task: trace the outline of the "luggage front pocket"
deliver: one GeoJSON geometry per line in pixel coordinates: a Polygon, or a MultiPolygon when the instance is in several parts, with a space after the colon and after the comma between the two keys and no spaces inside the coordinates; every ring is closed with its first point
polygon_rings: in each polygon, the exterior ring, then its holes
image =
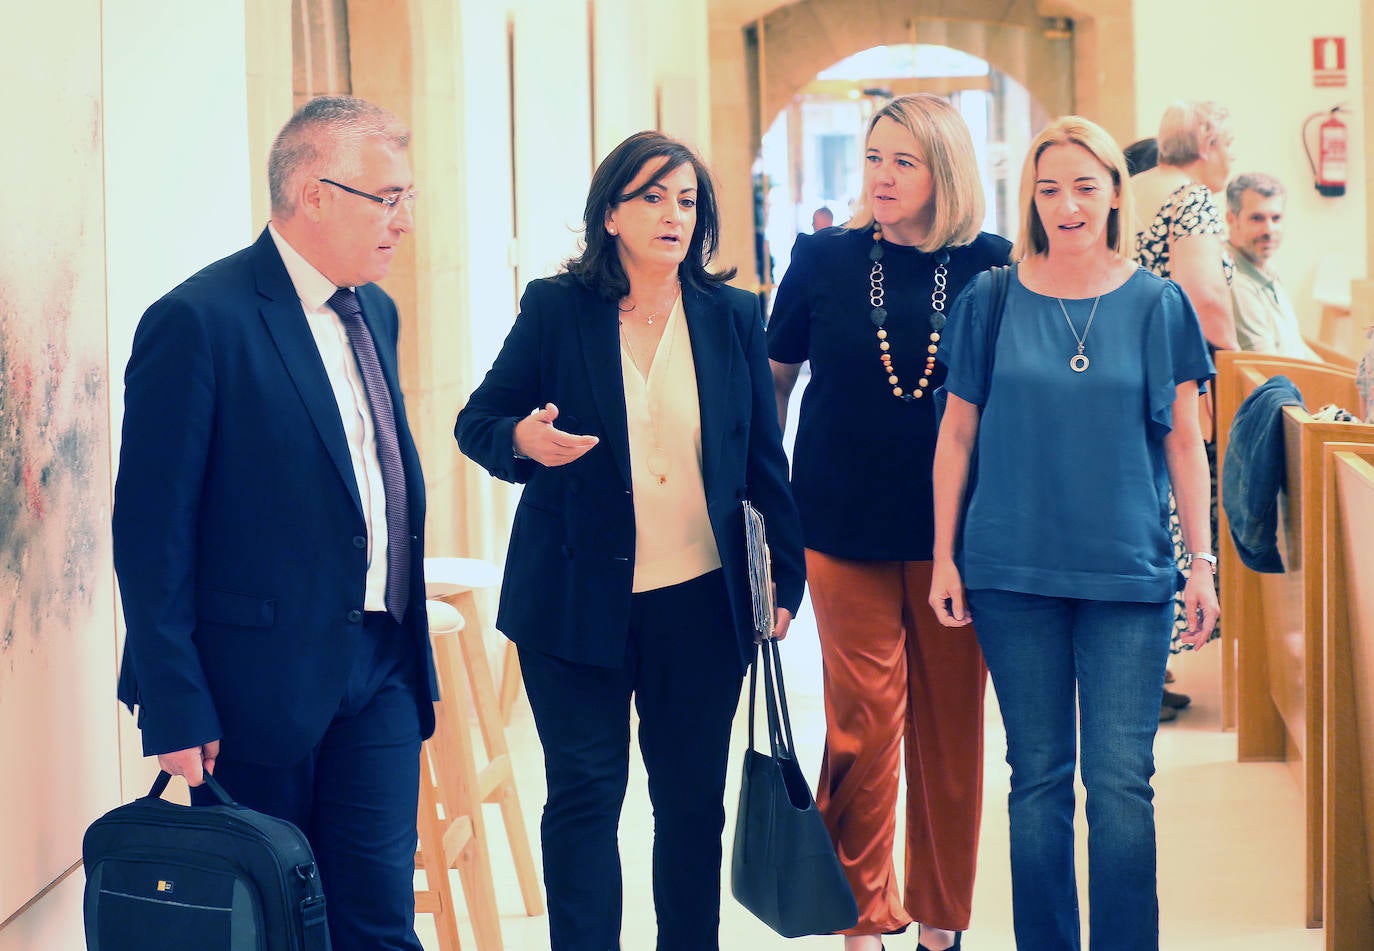
{"type": "Polygon", "coordinates": [[[86,892],[86,913],[89,926],[93,916],[96,927],[86,932],[98,936],[98,945],[92,945],[89,951],[221,951],[266,951],[258,896],[248,883],[228,869],[193,866],[150,858],[138,860],[107,860],[90,871],[86,892]]]}

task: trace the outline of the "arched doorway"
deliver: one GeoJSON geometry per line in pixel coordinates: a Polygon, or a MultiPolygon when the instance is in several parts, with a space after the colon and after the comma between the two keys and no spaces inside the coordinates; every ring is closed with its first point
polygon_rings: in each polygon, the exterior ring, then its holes
{"type": "Polygon", "coordinates": [[[766,0],[712,0],[712,165],[723,186],[722,263],[739,267],[741,275],[754,274],[753,197],[748,185],[767,124],[822,70],[861,50],[901,44],[943,46],[976,56],[1019,83],[1049,116],[1077,112],[1100,119],[1110,133],[1127,141],[1135,132],[1134,44],[1133,0],[969,0],[956,4],[933,0],[802,0],[779,7],[766,0]],[[1110,49],[1111,70],[1101,65],[1110,49]]]}
{"type": "Polygon", "coordinates": [[[1013,237],[1017,226],[1016,201],[1020,163],[1034,131],[1050,116],[1022,84],[981,57],[946,46],[922,43],[889,45],[864,50],[828,66],[796,93],[763,134],[755,169],[756,191],[763,204],[755,213],[762,230],[761,284],[772,285],[781,279],[795,235],[813,230],[813,214],[824,207],[837,225],[844,223],[861,195],[863,135],[870,117],[895,95],[923,91],[948,98],[964,117],[972,133],[987,205],[984,229],[1013,237]]]}

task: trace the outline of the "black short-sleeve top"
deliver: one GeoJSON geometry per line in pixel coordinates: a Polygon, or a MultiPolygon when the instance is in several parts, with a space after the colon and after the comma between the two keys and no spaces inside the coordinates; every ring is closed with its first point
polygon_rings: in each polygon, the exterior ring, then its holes
{"type": "MultiPolygon", "coordinates": [[[[793,488],[807,547],[837,557],[859,560],[925,561],[932,557],[933,533],[932,467],[936,432],[930,394],[944,380],[945,368],[937,363],[921,398],[904,400],[895,395],[882,361],[877,329],[870,318],[873,231],[834,228],[798,237],[768,323],[769,357],[783,364],[811,363],[811,378],[803,393],[793,461],[793,488]]],[[[936,255],[885,242],[882,260],[885,321],[891,364],[905,393],[915,392],[926,366],[931,330],[932,295],[935,289],[936,255]]],[[[1011,244],[999,236],[982,232],[971,244],[948,249],[945,313],[968,282],[981,271],[1008,262],[1011,244]]]]}

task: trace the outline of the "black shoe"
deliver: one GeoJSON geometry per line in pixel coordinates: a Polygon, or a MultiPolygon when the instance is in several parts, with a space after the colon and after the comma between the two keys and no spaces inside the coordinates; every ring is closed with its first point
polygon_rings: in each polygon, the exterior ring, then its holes
{"type": "Polygon", "coordinates": [[[1162,704],[1160,708],[1159,721],[1161,723],[1169,722],[1178,718],[1178,711],[1176,708],[1162,704]]]}
{"type": "Polygon", "coordinates": [[[1179,710],[1186,708],[1191,702],[1190,696],[1164,689],[1162,699],[1162,706],[1169,707],[1179,710]]]}

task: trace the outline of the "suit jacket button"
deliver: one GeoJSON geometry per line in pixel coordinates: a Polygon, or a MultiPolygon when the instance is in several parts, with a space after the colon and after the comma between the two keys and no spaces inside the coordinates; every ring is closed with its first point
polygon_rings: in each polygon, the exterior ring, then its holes
{"type": "Polygon", "coordinates": [[[367,545],[367,540],[365,536],[359,535],[353,537],[352,542],[353,546],[357,549],[362,550],[366,549],[367,545]]]}
{"type": "Polygon", "coordinates": [[[348,622],[353,624],[360,623],[363,618],[363,612],[356,609],[348,611],[347,618],[348,622]]]}

